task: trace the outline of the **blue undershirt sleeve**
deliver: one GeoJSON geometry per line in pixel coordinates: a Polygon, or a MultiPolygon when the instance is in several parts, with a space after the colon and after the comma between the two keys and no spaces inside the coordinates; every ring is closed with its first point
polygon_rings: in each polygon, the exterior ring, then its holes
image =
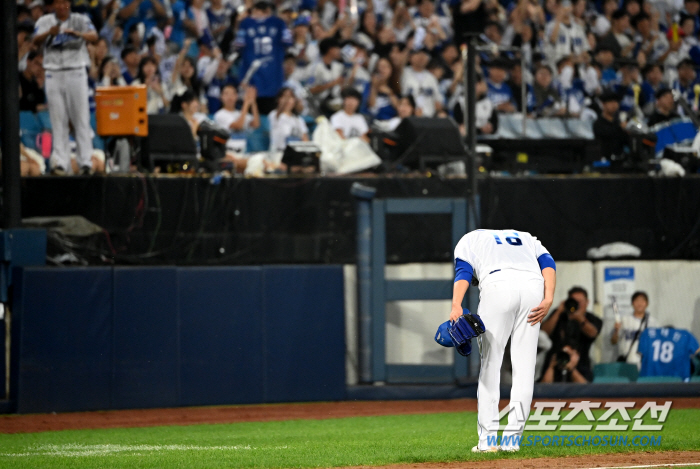
{"type": "Polygon", "coordinates": [[[466,280],[469,282],[471,282],[473,275],[473,267],[467,262],[460,259],[455,259],[455,282],[462,280],[466,280]]]}
{"type": "Polygon", "coordinates": [[[549,267],[553,268],[556,272],[556,265],[554,260],[550,254],[546,253],[539,256],[537,260],[541,271],[545,268],[549,267]]]}

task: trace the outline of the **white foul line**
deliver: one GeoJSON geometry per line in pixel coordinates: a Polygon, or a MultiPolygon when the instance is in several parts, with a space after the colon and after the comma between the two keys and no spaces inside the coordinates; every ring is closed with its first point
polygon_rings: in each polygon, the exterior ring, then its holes
{"type": "Polygon", "coordinates": [[[646,468],[669,467],[694,466],[700,466],[700,462],[696,462],[694,463],[674,463],[658,464],[648,465],[626,466],[618,466],[602,467],[588,468],[591,469],[639,469],[646,468]]]}

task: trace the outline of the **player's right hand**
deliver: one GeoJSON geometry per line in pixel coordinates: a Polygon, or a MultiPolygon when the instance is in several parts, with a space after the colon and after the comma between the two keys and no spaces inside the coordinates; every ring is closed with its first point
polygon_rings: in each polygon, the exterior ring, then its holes
{"type": "Polygon", "coordinates": [[[461,306],[452,306],[451,311],[450,318],[448,319],[453,322],[457,320],[463,313],[461,306]]]}

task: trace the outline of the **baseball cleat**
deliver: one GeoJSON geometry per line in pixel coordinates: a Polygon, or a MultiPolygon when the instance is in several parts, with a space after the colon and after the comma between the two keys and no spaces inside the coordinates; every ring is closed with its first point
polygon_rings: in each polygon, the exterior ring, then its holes
{"type": "Polygon", "coordinates": [[[472,452],[477,453],[494,453],[498,451],[498,448],[496,447],[492,447],[488,449],[479,449],[478,445],[472,448],[472,452]]]}
{"type": "Polygon", "coordinates": [[[519,447],[507,446],[501,446],[497,449],[500,451],[509,452],[517,452],[519,451],[519,447]]]}

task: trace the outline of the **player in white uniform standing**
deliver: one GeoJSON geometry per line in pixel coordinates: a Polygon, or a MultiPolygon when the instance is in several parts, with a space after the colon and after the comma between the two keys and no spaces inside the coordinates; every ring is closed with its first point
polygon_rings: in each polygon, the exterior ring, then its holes
{"type": "Polygon", "coordinates": [[[486,332],[478,337],[481,357],[481,366],[478,383],[478,426],[479,442],[472,451],[495,451],[499,449],[494,442],[498,432],[498,423],[500,391],[500,370],[507,341],[511,336],[511,357],[513,372],[508,424],[503,432],[503,440],[512,442],[508,445],[502,444],[500,450],[517,451],[519,447],[512,438],[521,438],[525,421],[529,415],[534,385],[536,354],[540,323],[548,312],[552,304],[556,280],[555,263],[551,256],[538,240],[529,233],[511,230],[476,230],[464,235],[455,248],[455,279],[450,319],[454,321],[462,314],[462,301],[474,275],[479,281],[480,297],[478,313],[484,323],[486,332]]]}
{"type": "Polygon", "coordinates": [[[92,168],[92,143],[88,94],[87,68],[91,64],[85,43],[97,41],[98,35],[89,17],[83,14],[71,13],[71,0],[53,0],[55,12],[41,17],[35,24],[34,44],[44,47],[44,67],[46,71],[46,90],[53,135],[53,151],[52,156],[53,174],[63,175],[70,166],[69,121],[73,124],[77,146],[77,160],[82,173],[89,174],[92,168]]]}

